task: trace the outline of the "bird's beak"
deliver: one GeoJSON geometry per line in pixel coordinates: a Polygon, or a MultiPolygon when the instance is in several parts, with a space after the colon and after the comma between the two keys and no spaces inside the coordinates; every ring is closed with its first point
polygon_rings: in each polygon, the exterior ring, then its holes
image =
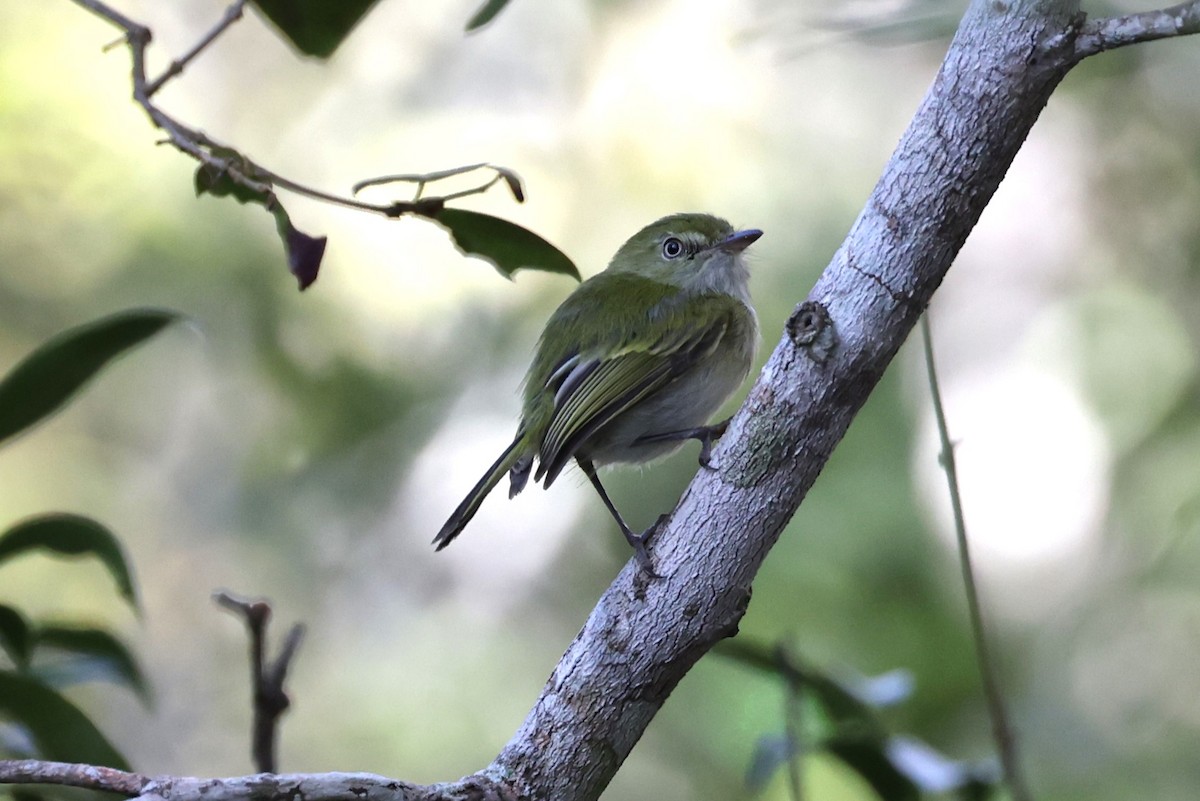
{"type": "Polygon", "coordinates": [[[733,234],[714,245],[714,249],[718,249],[733,253],[738,253],[742,251],[762,236],[763,232],[757,229],[747,229],[733,234]]]}

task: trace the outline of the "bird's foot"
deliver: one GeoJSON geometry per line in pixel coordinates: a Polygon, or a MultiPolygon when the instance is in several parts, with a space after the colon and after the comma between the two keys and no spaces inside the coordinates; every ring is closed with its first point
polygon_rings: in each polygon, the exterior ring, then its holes
{"type": "Polygon", "coordinates": [[[645,444],[659,442],[695,439],[701,442],[701,450],[699,456],[699,464],[706,469],[714,469],[711,464],[711,453],[714,442],[720,438],[726,431],[732,418],[716,423],[717,424],[654,434],[644,435],[635,440],[634,444],[645,444]]]}
{"type": "Polygon", "coordinates": [[[716,424],[698,429],[699,433],[696,438],[701,442],[701,450],[699,456],[699,464],[705,469],[714,469],[711,464],[711,454],[713,443],[724,434],[730,422],[730,418],[716,424]]]}
{"type": "Polygon", "coordinates": [[[639,535],[634,533],[626,527],[623,528],[623,533],[628,543],[635,550],[635,557],[642,572],[647,578],[654,579],[663,578],[654,569],[650,554],[647,547],[651,538],[670,515],[663,514],[655,522],[639,535]]]}

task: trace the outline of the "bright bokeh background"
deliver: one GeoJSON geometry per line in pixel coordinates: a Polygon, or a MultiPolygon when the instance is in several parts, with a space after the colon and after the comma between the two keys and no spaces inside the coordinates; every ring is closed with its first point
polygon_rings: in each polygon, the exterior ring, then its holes
{"type": "MultiPolygon", "coordinates": [[[[190,318],[106,372],[66,413],[0,451],[0,525],[52,508],[91,513],[120,534],[137,568],[145,615],[139,622],[116,602],[101,570],[32,557],[0,568],[0,599],[38,614],[106,623],[133,641],[158,692],[151,712],[125,692],[97,685],[74,695],[142,771],[232,775],[249,771],[245,638],[239,624],[209,600],[216,587],[272,598],[277,628],[302,619],[310,629],[290,684],[295,706],[283,723],[282,766],[286,771],[367,770],[414,780],[448,780],[486,765],[512,734],[594,601],[629,553],[589,489],[576,477],[506,502],[498,492],[455,546],[435,555],[427,544],[448,512],[513,434],[518,384],[543,319],[573,285],[567,278],[521,273],[514,284],[455,252],[444,233],[422,221],[391,222],[294,199],[287,205],[299,228],[331,237],[320,281],[301,296],[285,271],[270,217],[260,210],[191,195],[191,162],[165,146],[130,100],[126,50],[100,51],[116,33],[68,1],[0,5],[0,367],[64,328],[131,305],[170,306],[190,318]]],[[[934,302],[932,313],[947,408],[958,451],[967,519],[1002,673],[1039,798],[1192,800],[1200,783],[1200,403],[1200,93],[1200,42],[1186,38],[1114,53],[1084,63],[1056,94],[934,302]]],[[[498,192],[465,204],[521,222],[559,245],[590,275],[640,225],[675,210],[709,210],[767,232],[751,252],[766,353],[851,224],[937,67],[956,8],[920,5],[899,12],[933,19],[910,30],[880,25],[895,6],[705,0],[513,2],[491,27],[468,38],[460,31],[480,0],[383,1],[329,64],[299,60],[251,13],[161,95],[171,112],[295,180],[342,193],[359,178],[491,160],[520,172],[530,199],[519,207],[498,192]]],[[[969,639],[919,347],[908,345],[888,373],[762,570],[742,633],[765,643],[787,638],[815,664],[913,672],[917,688],[892,722],[957,758],[985,758],[992,748],[969,639]]],[[[781,728],[780,688],[717,657],[707,657],[681,684],[606,794],[610,799],[737,799],[756,738],[781,728]]],[[[121,0],[122,10],[153,27],[160,68],[222,13],[214,0],[121,0]]],[[[649,470],[610,478],[617,504],[645,524],[671,506],[695,467],[693,449],[649,470]]],[[[817,759],[808,772],[812,798],[853,801],[871,794],[836,764],[817,759]]],[[[765,797],[787,797],[782,780],[765,797]]]]}

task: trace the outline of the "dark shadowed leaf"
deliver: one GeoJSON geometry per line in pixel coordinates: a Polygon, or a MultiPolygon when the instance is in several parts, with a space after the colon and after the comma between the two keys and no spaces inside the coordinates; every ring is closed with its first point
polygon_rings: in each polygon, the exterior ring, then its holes
{"type": "Polygon", "coordinates": [[[251,0],[282,34],[302,53],[322,58],[330,56],[378,0],[371,0],[272,0],[251,0]]]}
{"type": "Polygon", "coordinates": [[[12,801],[52,801],[53,796],[45,794],[22,787],[19,787],[11,790],[12,801]]]}
{"type": "MultiPolygon", "coordinates": [[[[779,647],[771,648],[738,638],[718,645],[716,652],[741,664],[776,676],[786,681],[798,690],[802,690],[817,702],[830,724],[837,727],[852,726],[857,730],[869,731],[882,736],[884,727],[873,707],[858,694],[859,689],[807,664],[796,654],[779,647]]],[[[851,681],[869,683],[869,679],[855,678],[851,681]]]]}
{"type": "Polygon", "coordinates": [[[29,427],[58,410],[94,375],[112,359],[155,334],[180,316],[173,312],[150,309],[136,309],[126,311],[68,330],[40,346],[9,372],[0,382],[0,442],[29,427]]]}
{"type": "Polygon", "coordinates": [[[197,197],[205,194],[209,194],[215,197],[225,197],[232,196],[240,203],[258,203],[266,206],[270,196],[269,192],[258,190],[247,186],[234,180],[228,173],[218,169],[209,164],[201,164],[197,169],[194,175],[194,189],[197,197]]]}
{"type": "Polygon", "coordinates": [[[897,768],[887,752],[887,743],[884,739],[873,736],[843,735],[827,739],[822,745],[824,749],[836,757],[863,778],[875,791],[883,801],[918,801],[920,795],[917,787],[911,779],[897,768]]]}
{"type": "Polygon", "coordinates": [[[577,268],[562,251],[536,234],[511,222],[486,214],[466,210],[445,208],[432,218],[449,231],[458,249],[466,255],[481,258],[490,262],[507,278],[520,269],[530,269],[563,274],[580,279],[577,268]]]}
{"type": "Polygon", "coordinates": [[[93,556],[101,561],[117,583],[121,595],[136,609],[137,601],[130,570],[118,541],[108,529],[89,518],[66,513],[53,513],[28,519],[19,523],[0,536],[0,562],[29,551],[46,550],[69,556],[93,556]]]}
{"type": "Polygon", "coordinates": [[[63,687],[84,682],[100,680],[123,685],[133,690],[147,707],[152,703],[149,687],[136,660],[128,648],[112,634],[102,629],[59,626],[43,626],[34,631],[35,646],[34,673],[50,686],[63,687]]]}
{"type": "Polygon", "coordinates": [[[298,281],[299,288],[302,292],[316,280],[327,242],[327,237],[313,237],[298,230],[291,222],[285,210],[278,202],[273,200],[267,207],[275,218],[278,233],[284,244],[289,270],[298,281]]]}
{"type": "Polygon", "coordinates": [[[34,678],[0,670],[0,716],[17,724],[27,732],[35,744],[41,758],[49,760],[84,763],[128,770],[128,766],[124,758],[80,710],[55,691],[34,678]]]}
{"type": "Polygon", "coordinates": [[[257,203],[267,209],[274,217],[278,234],[284,246],[289,270],[298,280],[300,291],[304,290],[316,280],[327,243],[326,236],[316,237],[303,233],[293,225],[287,212],[273,192],[265,192],[246,187],[232,179],[228,174],[215,169],[209,165],[202,165],[196,170],[194,182],[197,196],[207,193],[217,197],[232,196],[241,203],[257,203]]]}
{"type": "Polygon", "coordinates": [[[466,26],[466,32],[472,32],[486,25],[508,4],[509,0],[488,0],[469,21],[466,26]]]}
{"type": "Polygon", "coordinates": [[[0,605],[0,647],[9,657],[19,670],[23,670],[28,661],[31,647],[29,626],[23,615],[15,608],[5,605],[0,605]]]}
{"type": "Polygon", "coordinates": [[[782,677],[781,666],[778,649],[753,642],[744,637],[739,637],[735,639],[721,641],[712,652],[742,665],[775,677],[782,677]]]}

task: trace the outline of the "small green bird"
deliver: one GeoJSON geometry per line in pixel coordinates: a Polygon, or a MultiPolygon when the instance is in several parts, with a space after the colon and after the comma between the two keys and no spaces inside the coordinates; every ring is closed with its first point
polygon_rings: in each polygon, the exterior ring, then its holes
{"type": "Polygon", "coordinates": [[[620,248],[606,269],[578,286],[549,318],[525,379],[521,421],[515,438],[454,511],[434,539],[438,551],[450,543],[474,516],[484,498],[508,472],[511,498],[525,487],[536,459],[535,481],[548,488],[572,458],[583,469],[648,574],[654,575],[645,545],[663,517],[640,535],[633,532],[611,502],[598,477],[595,467],[618,463],[643,463],[674,451],[688,438],[702,441],[701,464],[707,466],[712,441],[723,433],[728,421],[709,427],[707,420],[745,379],[758,348],[758,321],[750,301],[743,251],[763,234],[758,229],[735,231],[727,221],[707,214],[681,213],[660,219],[639,231],[620,248]]]}

